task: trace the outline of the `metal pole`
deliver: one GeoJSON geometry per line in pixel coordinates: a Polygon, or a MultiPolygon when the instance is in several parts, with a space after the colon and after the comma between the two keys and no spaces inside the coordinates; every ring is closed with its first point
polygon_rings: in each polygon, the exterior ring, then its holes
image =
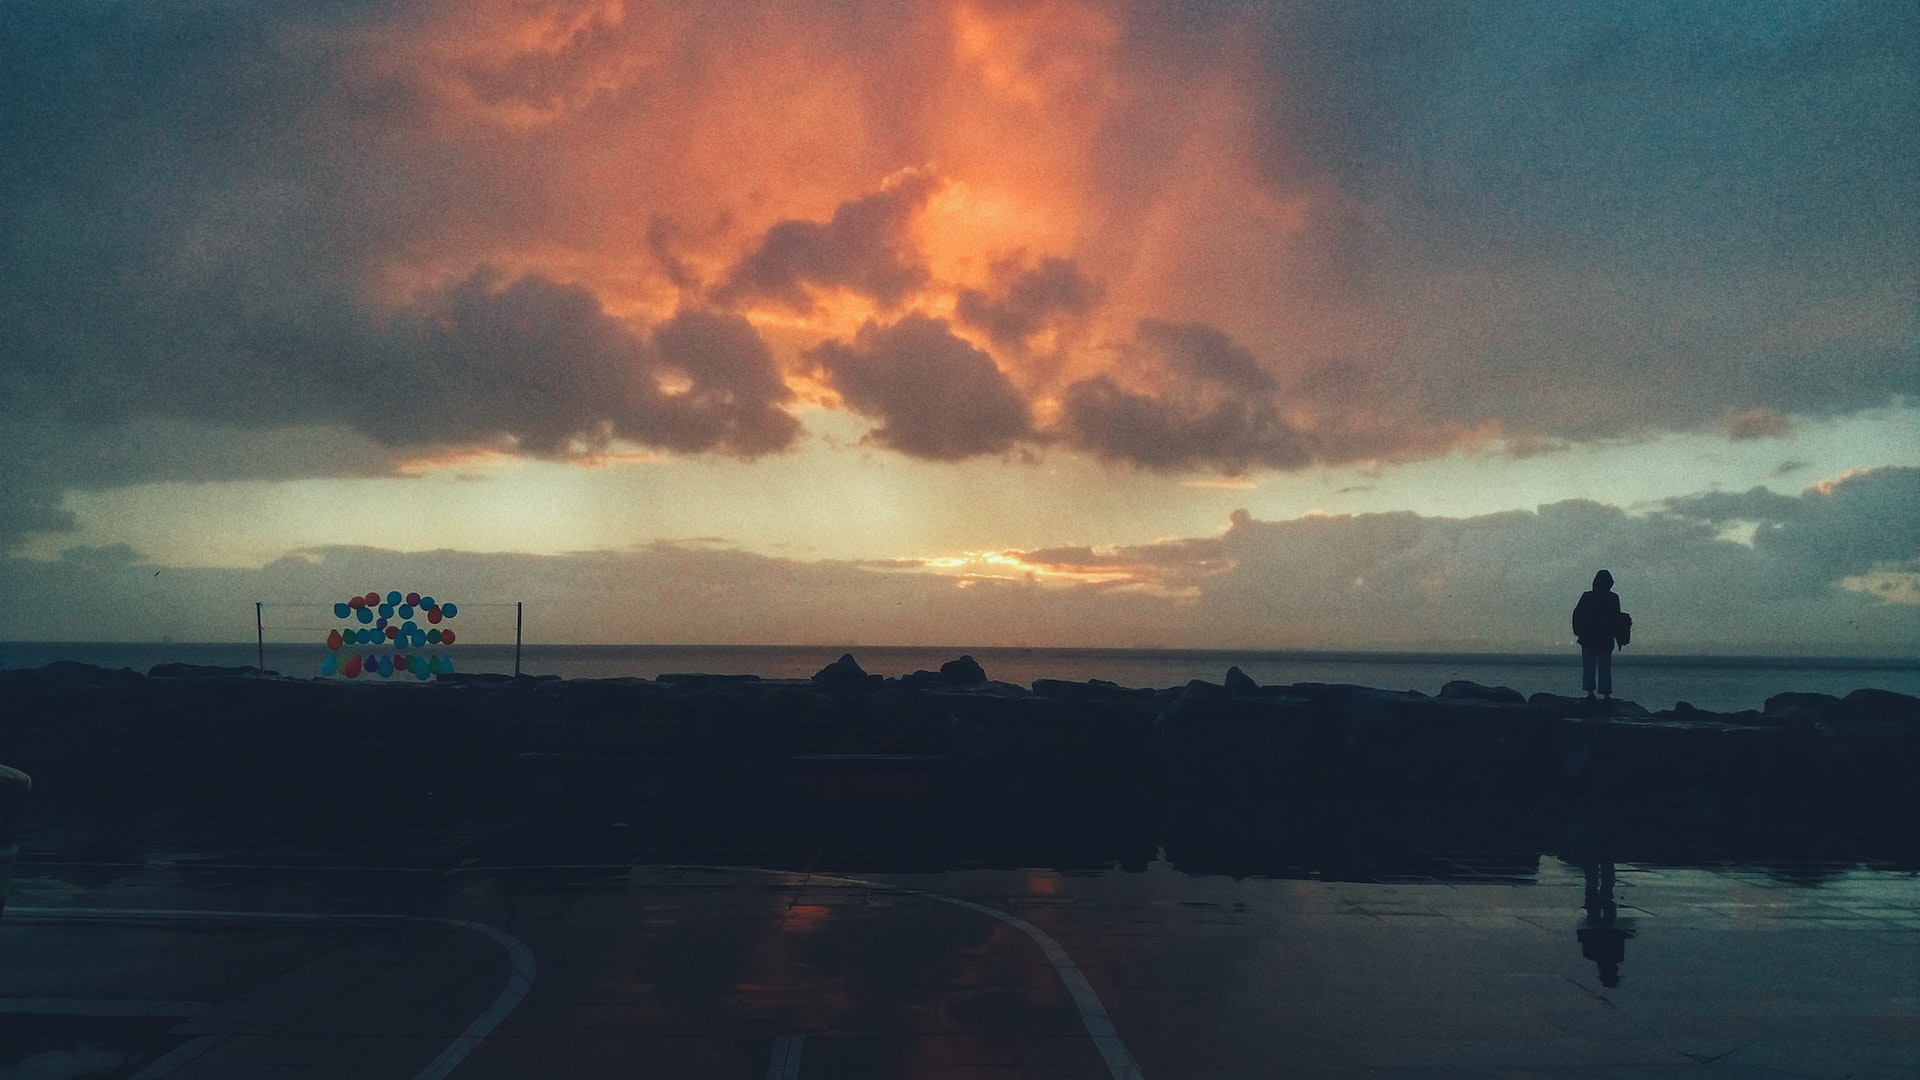
{"type": "Polygon", "coordinates": [[[523,614],[523,602],[516,601],[516,633],[515,656],[515,669],[514,674],[517,679],[521,673],[521,653],[523,614]]]}
{"type": "Polygon", "coordinates": [[[259,670],[264,674],[264,634],[263,627],[262,602],[256,602],[256,622],[257,656],[259,670]]]}

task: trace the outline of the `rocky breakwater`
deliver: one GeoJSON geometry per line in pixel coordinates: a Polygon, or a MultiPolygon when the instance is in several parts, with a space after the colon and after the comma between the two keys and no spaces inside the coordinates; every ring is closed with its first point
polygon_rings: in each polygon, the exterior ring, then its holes
{"type": "Polygon", "coordinates": [[[1920,699],[1880,690],[1859,690],[1845,697],[1787,692],[1768,699],[1762,710],[1714,714],[1683,703],[1655,713],[1629,701],[1600,702],[1454,681],[1436,695],[1314,683],[1264,687],[1230,678],[1227,686],[1194,683],[1156,718],[1172,790],[1190,795],[1276,797],[1318,793],[1429,794],[1501,799],[1675,788],[1826,797],[1841,800],[1914,800],[1910,778],[1920,766],[1920,699]]]}
{"type": "Polygon", "coordinates": [[[952,806],[1143,805],[1165,796],[1219,802],[1378,794],[1497,801],[1668,787],[1813,794],[1834,800],[1915,799],[1911,778],[1920,768],[1920,699],[1866,689],[1844,697],[1782,693],[1757,711],[1716,715],[1682,705],[1655,714],[1625,701],[1603,704],[1457,682],[1435,695],[1316,683],[1261,687],[1234,669],[1223,681],[1152,690],[1041,679],[1028,688],[993,681],[970,657],[897,679],[869,674],[849,655],[804,680],[694,674],[603,680],[469,676],[402,684],[287,679],[253,671],[162,667],[143,674],[67,664],[0,673],[0,759],[35,775],[37,799],[351,800],[370,805],[429,796],[480,807],[559,806],[582,800],[760,803],[918,799],[952,806]]]}

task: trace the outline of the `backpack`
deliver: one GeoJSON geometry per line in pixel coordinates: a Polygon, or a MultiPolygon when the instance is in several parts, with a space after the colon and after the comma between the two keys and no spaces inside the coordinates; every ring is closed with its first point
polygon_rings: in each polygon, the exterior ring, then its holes
{"type": "Polygon", "coordinates": [[[1631,642],[1632,618],[1630,614],[1621,611],[1618,616],[1614,633],[1614,639],[1620,647],[1625,647],[1631,642]]]}

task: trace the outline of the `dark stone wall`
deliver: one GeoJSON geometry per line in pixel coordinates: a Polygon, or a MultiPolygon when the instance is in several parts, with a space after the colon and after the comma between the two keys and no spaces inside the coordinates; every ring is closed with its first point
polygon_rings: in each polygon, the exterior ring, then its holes
{"type": "Polygon", "coordinates": [[[1438,696],[1318,683],[1258,688],[1245,679],[1160,690],[1041,680],[1030,688],[929,672],[894,681],[843,670],[817,681],[705,676],[599,680],[463,677],[418,684],[299,680],[255,673],[158,667],[148,675],[59,663],[39,670],[0,672],[0,761],[35,776],[35,799],[329,797],[368,800],[388,791],[428,788],[451,798],[497,801],[769,795],[820,799],[898,796],[1011,803],[1199,799],[1235,804],[1309,797],[1421,795],[1473,800],[1541,800],[1589,793],[1681,788],[1852,801],[1913,800],[1910,778],[1920,772],[1920,699],[1868,689],[1844,697],[1781,693],[1761,711],[1718,715],[1688,708],[1651,714],[1628,702],[1603,703],[1454,683],[1438,696]]]}

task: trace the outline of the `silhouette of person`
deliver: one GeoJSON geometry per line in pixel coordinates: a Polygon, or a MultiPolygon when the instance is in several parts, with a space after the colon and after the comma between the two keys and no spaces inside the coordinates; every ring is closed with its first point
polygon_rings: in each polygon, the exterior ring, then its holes
{"type": "Polygon", "coordinates": [[[1572,629],[1582,649],[1582,687],[1589,701],[1593,700],[1596,687],[1602,698],[1611,699],[1611,658],[1622,608],[1619,596],[1612,591],[1613,579],[1609,571],[1602,569],[1595,574],[1590,590],[1582,594],[1572,614],[1572,629]]]}

